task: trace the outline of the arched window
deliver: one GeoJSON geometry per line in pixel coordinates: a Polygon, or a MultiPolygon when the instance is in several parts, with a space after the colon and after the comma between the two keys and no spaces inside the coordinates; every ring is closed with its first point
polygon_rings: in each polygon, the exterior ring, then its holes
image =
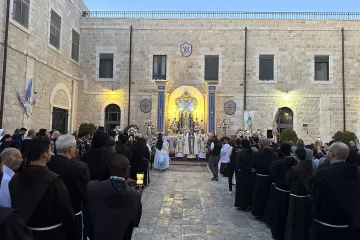
{"type": "Polygon", "coordinates": [[[293,112],[290,108],[284,107],[279,109],[278,114],[277,123],[278,127],[278,131],[280,134],[282,130],[287,129],[293,129],[293,112]]]}
{"type": "Polygon", "coordinates": [[[104,125],[106,133],[107,132],[112,130],[116,128],[116,126],[120,126],[121,116],[121,111],[119,106],[115,104],[111,104],[105,107],[105,123],[104,125]]]}

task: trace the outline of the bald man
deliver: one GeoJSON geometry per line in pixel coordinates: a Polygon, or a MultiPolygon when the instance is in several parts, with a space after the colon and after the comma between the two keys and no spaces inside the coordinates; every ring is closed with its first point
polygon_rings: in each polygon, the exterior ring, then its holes
{"type": "Polygon", "coordinates": [[[270,176],[269,169],[270,164],[278,159],[277,155],[270,148],[270,140],[266,138],[262,138],[260,142],[261,147],[259,151],[254,154],[254,169],[256,170],[256,174],[253,193],[252,210],[252,214],[260,219],[264,217],[266,207],[268,202],[270,186],[271,184],[271,180],[270,176]]]}
{"type": "Polygon", "coordinates": [[[8,186],[10,181],[20,166],[21,162],[23,161],[21,153],[18,149],[14,148],[6,148],[0,155],[0,156],[2,160],[3,168],[2,166],[3,172],[3,176],[1,181],[0,192],[0,206],[5,207],[11,207],[11,201],[9,192],[9,188],[8,186]]]}
{"type": "Polygon", "coordinates": [[[129,175],[130,167],[130,162],[124,155],[117,155],[112,158],[109,168],[110,178],[104,181],[89,181],[87,192],[88,196],[89,218],[89,225],[92,225],[89,230],[88,235],[91,240],[116,239],[126,240],[131,239],[133,228],[138,226],[141,216],[142,209],[141,200],[141,194],[127,184],[126,181],[129,175]]]}
{"type": "Polygon", "coordinates": [[[317,240],[360,239],[359,233],[360,225],[360,170],[357,166],[345,162],[349,154],[350,150],[348,146],[341,142],[335,142],[330,146],[326,156],[329,162],[330,166],[318,170],[315,174],[311,181],[311,194],[313,198],[313,215],[314,219],[312,229],[310,235],[310,240],[317,240]]]}

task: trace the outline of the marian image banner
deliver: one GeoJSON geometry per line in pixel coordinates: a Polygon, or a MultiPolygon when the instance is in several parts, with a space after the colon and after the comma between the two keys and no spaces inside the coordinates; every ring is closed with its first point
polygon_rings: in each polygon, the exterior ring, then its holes
{"type": "Polygon", "coordinates": [[[251,129],[253,123],[254,117],[256,111],[254,110],[250,110],[252,111],[245,111],[244,114],[244,118],[245,128],[246,130],[250,130],[250,127],[251,129]]]}

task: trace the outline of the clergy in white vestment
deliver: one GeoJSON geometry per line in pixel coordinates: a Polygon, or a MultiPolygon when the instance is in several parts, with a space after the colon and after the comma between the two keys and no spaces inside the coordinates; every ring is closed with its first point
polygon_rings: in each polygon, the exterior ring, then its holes
{"type": "Polygon", "coordinates": [[[197,143],[198,143],[198,158],[202,159],[206,158],[206,146],[208,139],[207,133],[206,135],[204,129],[202,129],[200,134],[199,135],[197,143]]]}
{"type": "Polygon", "coordinates": [[[184,157],[184,150],[185,140],[185,136],[183,132],[182,131],[178,131],[180,132],[177,135],[177,142],[175,152],[175,157],[179,157],[180,158],[184,157]]]}
{"type": "Polygon", "coordinates": [[[189,141],[189,132],[187,131],[185,132],[184,143],[184,152],[183,150],[184,155],[186,155],[190,154],[189,141]]]}
{"type": "Polygon", "coordinates": [[[199,138],[196,132],[193,132],[194,137],[193,152],[194,155],[198,155],[199,151],[199,147],[198,144],[199,138]]]}

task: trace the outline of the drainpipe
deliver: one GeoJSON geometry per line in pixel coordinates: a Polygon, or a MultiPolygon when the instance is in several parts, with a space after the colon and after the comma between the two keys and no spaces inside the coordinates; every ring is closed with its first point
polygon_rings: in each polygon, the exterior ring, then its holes
{"type": "Polygon", "coordinates": [[[346,106],[345,89],[345,48],[344,50],[345,45],[344,28],[341,29],[342,39],[342,82],[343,106],[343,131],[346,131],[346,106]]]}
{"type": "Polygon", "coordinates": [[[75,118],[74,120],[75,114],[75,104],[76,90],[77,84],[75,79],[73,79],[72,82],[72,95],[71,112],[71,133],[74,132],[74,124],[75,118]]]}
{"type": "Polygon", "coordinates": [[[245,27],[244,44],[244,93],[243,106],[244,112],[246,111],[247,107],[247,27],[245,27]]]}
{"type": "Polygon", "coordinates": [[[3,58],[2,85],[1,91],[0,110],[0,128],[3,128],[4,103],[5,87],[6,79],[7,61],[8,41],[9,24],[10,6],[10,0],[7,0],[6,16],[5,25],[5,30],[4,45],[3,58]]]}
{"type": "Polygon", "coordinates": [[[129,41],[130,45],[129,46],[129,69],[128,90],[128,125],[130,125],[130,109],[131,103],[130,105],[131,99],[131,84],[132,66],[132,29],[133,29],[131,24],[130,27],[130,34],[129,41]]]}

